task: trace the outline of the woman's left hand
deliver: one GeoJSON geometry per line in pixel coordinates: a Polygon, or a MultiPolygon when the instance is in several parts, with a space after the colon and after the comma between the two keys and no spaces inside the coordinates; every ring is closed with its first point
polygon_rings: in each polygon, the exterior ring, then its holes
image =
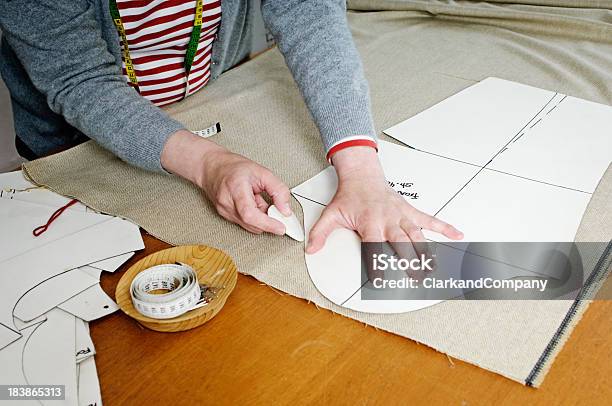
{"type": "Polygon", "coordinates": [[[323,247],[328,236],[337,228],[346,228],[356,231],[364,242],[404,242],[421,243],[426,241],[421,230],[423,228],[442,234],[451,239],[461,239],[464,235],[454,227],[413,207],[390,187],[385,178],[375,150],[369,147],[353,147],[339,151],[332,157],[338,176],[338,189],[334,197],[310,232],[306,253],[314,254],[323,247]]]}

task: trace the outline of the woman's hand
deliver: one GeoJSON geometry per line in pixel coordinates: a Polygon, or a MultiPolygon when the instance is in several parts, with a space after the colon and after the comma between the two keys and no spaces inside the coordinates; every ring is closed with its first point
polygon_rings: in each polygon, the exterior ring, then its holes
{"type": "Polygon", "coordinates": [[[175,133],[168,139],[162,153],[161,162],[165,169],[186,179],[200,187],[212,202],[220,215],[226,219],[238,224],[249,231],[257,234],[268,232],[280,235],[284,234],[285,228],[283,224],[267,215],[268,204],[262,196],[263,191],[268,194],[277,208],[285,215],[291,215],[289,203],[290,192],[286,185],[266,168],[240,155],[233,153],[210,141],[201,138],[186,130],[175,133]]]}
{"type": "Polygon", "coordinates": [[[375,150],[369,147],[351,147],[338,152],[331,158],[338,175],[338,189],[334,197],[310,232],[309,240],[306,252],[310,254],[315,253],[323,247],[328,236],[337,228],[344,228],[355,230],[364,242],[410,242],[417,243],[426,241],[420,228],[424,228],[440,233],[451,239],[462,239],[462,233],[450,225],[414,208],[390,187],[386,181],[375,150]]]}

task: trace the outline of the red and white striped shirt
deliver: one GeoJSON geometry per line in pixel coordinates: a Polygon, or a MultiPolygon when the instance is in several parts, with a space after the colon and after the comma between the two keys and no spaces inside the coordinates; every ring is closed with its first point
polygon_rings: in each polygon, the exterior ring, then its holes
{"type": "MultiPolygon", "coordinates": [[[[140,94],[158,106],[163,106],[181,100],[185,97],[186,79],[184,64],[186,50],[193,30],[196,4],[196,0],[117,0],[117,5],[128,41],[129,51],[137,77],[140,94]]],[[[221,21],[221,0],[203,0],[203,9],[200,39],[189,76],[189,96],[206,85],[210,78],[210,71],[212,47],[221,21]]],[[[129,84],[128,79],[124,60],[123,65],[123,73],[129,84]]]]}
{"type": "MultiPolygon", "coordinates": [[[[128,44],[129,52],[136,75],[140,94],[158,106],[164,106],[185,98],[186,76],[184,64],[186,52],[193,28],[196,4],[196,0],[116,0],[128,44]]],[[[203,0],[203,16],[199,43],[189,77],[189,91],[187,96],[196,92],[206,85],[210,78],[210,72],[212,48],[221,20],[221,0],[203,0]]],[[[376,148],[376,141],[370,136],[356,135],[342,139],[330,147],[326,158],[331,162],[332,155],[343,149],[354,146],[366,146],[376,148]]],[[[128,84],[132,85],[127,75],[125,60],[123,66],[123,73],[128,84]]]]}

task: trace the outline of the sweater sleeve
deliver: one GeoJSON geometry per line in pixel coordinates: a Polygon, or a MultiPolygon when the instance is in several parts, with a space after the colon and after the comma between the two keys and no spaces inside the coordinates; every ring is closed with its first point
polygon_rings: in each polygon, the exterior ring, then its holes
{"type": "Polygon", "coordinates": [[[376,137],[371,114],[369,91],[358,52],[355,47],[346,19],[346,6],[344,0],[263,0],[262,5],[263,20],[272,34],[296,82],[320,132],[328,157],[333,153],[332,148],[348,140],[357,137],[375,141],[376,137]]]}
{"type": "Polygon", "coordinates": [[[61,1],[52,0],[0,0],[0,27],[4,37],[14,51],[35,87],[44,95],[52,111],[63,116],[67,122],[127,162],[148,170],[161,171],[161,152],[168,137],[184,127],[140,95],[126,83],[102,36],[100,25],[91,2],[87,0],[61,1]]]}

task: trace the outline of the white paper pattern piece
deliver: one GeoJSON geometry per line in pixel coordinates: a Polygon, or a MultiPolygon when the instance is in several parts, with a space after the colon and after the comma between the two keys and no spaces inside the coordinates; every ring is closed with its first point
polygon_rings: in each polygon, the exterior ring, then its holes
{"type": "Polygon", "coordinates": [[[13,318],[13,320],[14,324],[19,331],[23,330],[35,324],[38,324],[44,321],[46,321],[46,314],[45,316],[44,314],[40,316],[27,322],[22,321],[16,317],[13,318]]]}
{"type": "MultiPolygon", "coordinates": [[[[411,204],[418,209],[430,213],[435,213],[479,171],[479,167],[427,154],[389,142],[379,141],[379,155],[386,179],[390,182],[391,186],[411,204]]],[[[292,189],[294,195],[309,199],[324,205],[329,204],[337,188],[337,178],[333,167],[328,167],[314,177],[292,189]]]]}
{"type": "Polygon", "coordinates": [[[488,78],[452,96],[419,114],[384,131],[388,135],[404,143],[420,150],[483,166],[488,163],[487,168],[501,171],[533,180],[589,193],[593,193],[602,175],[612,161],[612,139],[610,128],[612,121],[612,107],[517,83],[496,78],[488,78]]]}
{"type": "Polygon", "coordinates": [[[66,399],[49,401],[20,401],[19,405],[82,405],[101,404],[99,384],[93,354],[93,346],[86,323],[58,309],[54,309],[46,314],[35,324],[31,324],[20,331],[24,335],[18,340],[8,345],[0,351],[0,380],[3,384],[26,385],[47,385],[52,384],[65,385],[66,399]]]}
{"type": "MultiPolygon", "coordinates": [[[[34,287],[21,297],[12,313],[23,322],[27,322],[41,315],[92,287],[99,284],[101,271],[113,272],[135,254],[131,252],[93,263],[89,265],[65,272],[55,276],[34,287]]],[[[102,293],[97,300],[89,300],[85,306],[79,314],[88,316],[87,320],[96,319],[113,312],[115,308],[114,303],[110,304],[111,299],[99,288],[91,289],[88,294],[102,293]],[[94,308],[98,309],[97,313],[92,313],[94,308]]],[[[81,297],[69,302],[65,311],[73,310],[71,304],[80,305],[84,299],[81,297]]]]}
{"type": "Polygon", "coordinates": [[[89,264],[89,266],[108,272],[115,272],[119,268],[133,256],[135,252],[130,252],[128,253],[109,258],[104,260],[89,264]]]}
{"type": "Polygon", "coordinates": [[[268,209],[268,215],[273,218],[281,222],[285,227],[285,234],[295,240],[300,242],[304,241],[304,232],[300,223],[296,216],[292,212],[291,216],[287,217],[282,214],[275,205],[271,205],[268,209]]]}
{"type": "MultiPolygon", "coordinates": [[[[464,241],[485,242],[560,242],[573,241],[582,217],[592,195],[541,183],[490,170],[483,170],[456,196],[436,216],[458,228],[464,233],[464,241]]],[[[425,236],[433,241],[451,241],[443,236],[424,230],[425,236]]]]}
{"type": "Polygon", "coordinates": [[[444,100],[419,114],[384,131],[384,133],[410,146],[420,150],[483,166],[508,142],[517,134],[552,101],[556,94],[553,92],[495,78],[488,78],[444,100]]]}
{"type": "MultiPolygon", "coordinates": [[[[3,348],[0,352],[0,380],[3,384],[26,385],[28,383],[23,373],[22,360],[22,356],[24,352],[24,347],[29,340],[32,334],[39,328],[42,323],[38,323],[24,328],[21,332],[23,335],[21,339],[15,341],[3,348]]],[[[19,405],[34,406],[40,406],[39,402],[35,400],[24,400],[19,402],[19,405]]]]}
{"type": "MultiPolygon", "coordinates": [[[[445,205],[478,171],[478,167],[424,153],[391,143],[379,141],[379,154],[386,178],[401,196],[417,208],[427,212],[434,213],[445,205]]],[[[432,300],[394,300],[364,301],[358,300],[361,284],[361,270],[360,239],[355,232],[344,229],[337,229],[329,236],[324,247],[315,254],[305,256],[308,271],[311,279],[319,291],[334,303],[354,310],[381,313],[400,313],[415,310],[440,302],[432,300]]],[[[337,186],[337,180],[334,169],[330,167],[304,183],[294,188],[292,192],[301,205],[304,213],[304,225],[307,240],[310,230],[335,193],[337,186]]]]}
{"type": "Polygon", "coordinates": [[[92,321],[113,313],[119,309],[116,303],[102,289],[98,283],[64,302],[58,305],[59,308],[80,318],[86,321],[92,321]]]}
{"type": "MultiPolygon", "coordinates": [[[[58,308],[70,313],[83,320],[88,322],[103,317],[112,313],[119,309],[118,305],[104,292],[99,283],[96,284],[86,289],[62,303],[58,304],[58,308]]],[[[91,266],[83,266],[80,270],[99,281],[102,270],[91,266]]]]}
{"type": "Polygon", "coordinates": [[[54,307],[90,287],[98,284],[98,278],[93,277],[77,268],[54,276],[29,290],[20,298],[13,311],[13,315],[17,317],[23,322],[27,322],[38,317],[52,309],[54,307]]]}
{"type": "MultiPolygon", "coordinates": [[[[385,131],[389,135],[417,149],[403,148],[381,141],[379,145],[379,156],[389,183],[413,206],[452,224],[465,233],[464,241],[483,242],[498,242],[509,241],[572,242],[593,190],[612,160],[612,137],[609,131],[612,120],[612,107],[596,104],[557,93],[495,78],[488,78],[421,113],[385,131]]],[[[362,301],[359,293],[362,286],[359,237],[344,229],[331,234],[324,248],[314,255],[306,255],[306,262],[311,279],[319,291],[334,303],[359,311],[378,313],[395,313],[414,310],[436,303],[430,300],[372,300],[362,301]]],[[[337,189],[337,179],[334,169],[329,167],[291,191],[303,207],[306,236],[337,189]]],[[[537,274],[540,270],[521,263],[520,259],[502,271],[505,278],[537,274]]],[[[435,241],[449,241],[445,237],[425,230],[426,238],[435,241]]]]}
{"type": "Polygon", "coordinates": [[[89,333],[88,323],[81,319],[77,318],[75,326],[75,359],[76,363],[81,363],[87,359],[95,355],[95,348],[92,340],[89,333]]]}
{"type": "MultiPolygon", "coordinates": [[[[349,230],[343,229],[337,229],[329,235],[325,245],[317,254],[305,256],[307,268],[311,279],[319,291],[335,304],[341,305],[357,291],[361,284],[361,277],[360,268],[361,264],[360,253],[360,241],[357,234],[349,230]]],[[[325,206],[296,194],[295,196],[303,208],[304,218],[304,225],[307,240],[312,227],[319,218],[325,206]]]]}
{"type": "Polygon", "coordinates": [[[46,222],[50,214],[71,200],[43,188],[36,187],[26,180],[20,171],[0,175],[0,217],[3,226],[0,235],[0,285],[10,287],[16,291],[0,297],[0,318],[11,316],[12,323],[0,324],[0,382],[4,384],[65,384],[66,399],[62,401],[20,401],[24,405],[101,405],[101,395],[94,357],[95,349],[86,320],[98,318],[117,310],[116,304],[100,287],[99,282],[101,271],[113,272],[133,256],[135,250],[144,248],[138,227],[120,219],[98,214],[80,203],[73,205],[40,237],[32,237],[32,229],[46,222]]]}
{"type": "MultiPolygon", "coordinates": [[[[413,291],[420,296],[412,298],[417,300],[402,300],[398,299],[390,300],[389,291],[385,291],[385,300],[361,300],[361,290],[369,286],[362,286],[361,271],[360,239],[356,233],[345,229],[336,229],[329,237],[324,247],[315,254],[305,256],[309,276],[319,291],[335,304],[357,311],[373,313],[402,313],[421,309],[439,303],[440,299],[426,298],[427,290],[413,291]]],[[[312,226],[318,219],[324,207],[318,203],[296,196],[303,209],[305,227],[308,233],[312,226]]],[[[438,264],[446,270],[449,276],[459,277],[460,268],[455,265],[461,264],[464,255],[457,250],[447,249],[455,254],[455,258],[446,253],[438,257],[448,259],[446,263],[438,264]]],[[[525,271],[509,266],[501,267],[497,263],[495,268],[504,274],[498,273],[499,277],[511,278],[526,275],[525,271]]],[[[458,296],[463,292],[450,292],[451,297],[458,296]]],[[[445,247],[439,245],[439,250],[445,247]]]]}
{"type": "Polygon", "coordinates": [[[3,222],[2,233],[0,233],[0,246],[4,247],[0,253],[0,263],[19,255],[26,254],[40,247],[46,246],[57,240],[61,240],[81,231],[112,219],[112,217],[103,215],[73,211],[66,211],[50,226],[48,231],[37,237],[33,237],[32,230],[46,223],[55,210],[54,208],[36,203],[4,199],[0,199],[0,216],[3,222]]]}
{"type": "MultiPolygon", "coordinates": [[[[3,247],[7,247],[0,255],[0,286],[13,286],[0,297],[0,330],[7,329],[15,331],[12,312],[20,298],[28,291],[52,277],[71,269],[114,256],[145,248],[138,227],[122,219],[94,214],[71,211],[64,212],[48,231],[39,237],[33,237],[30,230],[46,222],[50,213],[43,206],[25,202],[17,202],[10,200],[0,199],[0,215],[4,221],[3,232],[0,237],[3,247]]],[[[5,332],[0,332],[0,349],[8,344],[11,336],[16,337],[5,332]]]]}
{"type": "Polygon", "coordinates": [[[571,97],[564,97],[547,115],[517,136],[499,156],[494,159],[489,168],[567,188],[593,193],[600,179],[612,160],[612,107],[571,97]]]}
{"type": "Polygon", "coordinates": [[[78,402],[79,406],[90,406],[92,405],[101,406],[102,402],[98,376],[94,357],[89,357],[78,364],[78,402]]]}
{"type": "Polygon", "coordinates": [[[47,313],[47,320],[41,324],[32,334],[23,347],[22,370],[26,382],[31,385],[65,385],[65,400],[61,401],[52,400],[42,401],[43,405],[47,404],[52,405],[78,405],[76,364],[74,355],[75,347],[75,317],[57,308],[47,313]]]}

